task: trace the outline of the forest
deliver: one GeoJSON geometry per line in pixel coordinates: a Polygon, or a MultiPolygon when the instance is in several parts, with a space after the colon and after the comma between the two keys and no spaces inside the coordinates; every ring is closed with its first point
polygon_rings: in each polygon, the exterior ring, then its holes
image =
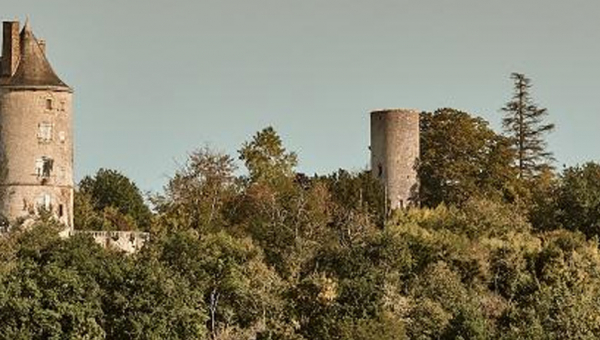
{"type": "Polygon", "coordinates": [[[60,225],[43,213],[31,228],[14,228],[0,238],[0,339],[282,339],[298,340],[487,339],[600,339],[600,256],[597,243],[600,232],[600,164],[593,162],[556,169],[544,138],[555,126],[546,123],[547,111],[535,104],[529,93],[531,82],[522,74],[513,74],[514,95],[502,110],[504,132],[495,132],[486,120],[451,107],[421,114],[421,154],[418,166],[420,185],[418,205],[404,210],[388,211],[383,187],[366,171],[339,170],[327,175],[306,175],[296,171],[298,159],[271,126],[255,133],[233,156],[204,146],[192,151],[184,164],[169,179],[162,192],[145,196],[130,178],[116,170],[102,169],[79,182],[75,198],[75,226],[83,230],[139,230],[151,232],[151,239],[140,252],[129,255],[97,245],[88,235],[59,238],[60,225]]]}

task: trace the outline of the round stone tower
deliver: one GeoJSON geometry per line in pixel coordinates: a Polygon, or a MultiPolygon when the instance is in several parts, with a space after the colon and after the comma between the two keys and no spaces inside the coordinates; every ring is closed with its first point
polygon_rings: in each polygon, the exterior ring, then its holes
{"type": "Polygon", "coordinates": [[[417,162],[419,157],[419,116],[420,112],[416,110],[402,109],[385,109],[371,112],[371,174],[383,183],[391,209],[405,208],[416,203],[416,196],[418,192],[417,162]]]}
{"type": "Polygon", "coordinates": [[[43,211],[51,214],[71,230],[73,226],[73,176],[72,89],[57,77],[45,55],[45,42],[36,39],[28,22],[19,34],[19,22],[4,22],[0,85],[0,198],[0,211],[11,223],[19,219],[26,220],[39,214],[43,211]]]}

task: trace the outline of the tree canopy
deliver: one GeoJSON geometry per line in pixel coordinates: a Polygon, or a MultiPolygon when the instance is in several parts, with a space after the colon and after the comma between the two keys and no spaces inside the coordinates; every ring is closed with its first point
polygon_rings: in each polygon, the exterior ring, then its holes
{"type": "Polygon", "coordinates": [[[528,182],[523,200],[512,141],[494,132],[484,120],[451,108],[423,114],[421,124],[423,153],[419,165],[423,206],[387,213],[381,184],[365,171],[353,172],[341,169],[329,175],[309,176],[295,172],[297,159],[272,127],[262,130],[241,146],[238,154],[248,173],[238,174],[233,156],[204,147],[189,154],[188,161],[172,175],[163,192],[152,197],[153,211],[139,207],[144,201],[134,184],[119,172],[104,170],[83,180],[77,197],[77,221],[91,227],[104,223],[110,229],[118,217],[134,226],[146,215],[152,237],[140,252],[128,255],[97,245],[90,236],[58,237],[62,227],[50,218],[41,219],[33,225],[14,228],[0,237],[0,339],[115,339],[288,340],[493,339],[598,339],[600,335],[600,258],[597,241],[600,230],[600,165],[593,163],[567,168],[557,175],[548,168],[528,182]]]}
{"type": "Polygon", "coordinates": [[[99,169],[94,176],[86,176],[80,182],[75,197],[75,207],[74,220],[79,229],[91,229],[100,230],[111,229],[130,230],[139,229],[146,230],[150,225],[151,213],[140,191],[134,182],[116,170],[106,169],[99,169]]]}
{"type": "Polygon", "coordinates": [[[485,120],[472,116],[465,112],[453,109],[445,108],[431,113],[422,113],[420,123],[421,136],[420,134],[421,155],[418,170],[420,182],[420,202],[427,206],[436,206],[441,203],[452,204],[460,204],[472,197],[501,198],[510,199],[515,193],[517,184],[516,179],[516,173],[512,167],[514,156],[509,140],[493,131],[485,120]]]}

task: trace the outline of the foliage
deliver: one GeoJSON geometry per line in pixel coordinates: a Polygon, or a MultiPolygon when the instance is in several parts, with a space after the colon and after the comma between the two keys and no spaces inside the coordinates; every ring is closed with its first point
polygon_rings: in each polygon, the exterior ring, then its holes
{"type": "Polygon", "coordinates": [[[189,282],[200,291],[204,292],[203,300],[209,311],[209,329],[214,337],[222,333],[231,333],[234,327],[253,328],[257,332],[266,332],[270,321],[275,321],[282,308],[282,303],[280,298],[282,283],[278,276],[263,263],[261,250],[253,245],[249,239],[237,239],[223,232],[208,235],[200,239],[193,233],[184,232],[171,235],[164,242],[161,260],[177,270],[182,276],[187,277],[189,282]]]}
{"type": "Polygon", "coordinates": [[[509,140],[497,134],[488,127],[488,123],[482,119],[473,117],[467,113],[452,109],[441,109],[431,113],[423,113],[420,120],[421,140],[421,156],[418,170],[420,182],[420,202],[427,206],[436,206],[441,203],[460,205],[472,197],[483,197],[491,199],[514,199],[518,190],[519,185],[516,180],[516,174],[512,166],[514,155],[510,148],[509,140]]]}
{"type": "Polygon", "coordinates": [[[541,108],[535,104],[530,94],[531,80],[523,74],[517,73],[512,73],[511,78],[514,82],[514,92],[512,98],[502,109],[505,115],[503,119],[503,124],[505,131],[511,138],[517,155],[516,160],[518,172],[521,178],[530,179],[536,175],[545,168],[550,167],[550,162],[553,160],[551,152],[547,151],[547,144],[543,136],[554,129],[554,124],[550,124],[544,123],[544,119],[548,114],[547,109],[541,108]]]}
{"type": "Polygon", "coordinates": [[[600,164],[594,163],[588,163],[580,167],[578,166],[565,169],[562,175],[561,184],[556,195],[556,203],[557,219],[561,226],[568,229],[575,230],[579,230],[588,235],[591,236],[600,234],[600,164]]]}
{"type": "Polygon", "coordinates": [[[382,225],[386,214],[386,199],[383,187],[380,181],[376,180],[369,172],[365,171],[357,173],[352,173],[341,169],[336,172],[328,176],[324,176],[320,178],[327,186],[328,190],[331,194],[331,199],[339,206],[349,211],[358,211],[367,214],[372,217],[377,224],[382,225]]]}
{"type": "Polygon", "coordinates": [[[536,225],[539,229],[548,230],[559,228],[563,228],[576,231],[580,231],[591,237],[600,235],[600,164],[590,162],[583,165],[566,168],[559,178],[549,183],[543,194],[538,199],[532,213],[536,225]]]}
{"type": "MultiPolygon", "coordinates": [[[[600,333],[600,254],[597,241],[600,200],[600,165],[593,163],[567,169],[557,178],[549,170],[526,182],[528,198],[524,200],[506,139],[492,132],[484,121],[455,110],[445,109],[424,115],[423,128],[428,139],[420,170],[425,181],[425,206],[386,214],[380,184],[367,172],[353,173],[341,170],[327,176],[308,177],[294,172],[295,154],[288,151],[275,131],[269,128],[260,132],[239,151],[250,175],[238,177],[232,157],[204,147],[190,154],[188,162],[172,176],[163,194],[153,197],[156,213],[150,225],[151,239],[139,253],[127,255],[100,247],[89,236],[59,237],[60,226],[51,219],[41,219],[33,225],[24,225],[0,236],[0,339],[148,339],[255,340],[526,339],[599,339],[600,333]]],[[[123,207],[133,196],[111,196],[112,180],[103,181],[101,195],[94,192],[96,178],[87,180],[77,197],[77,219],[84,226],[106,228],[138,223],[123,207]],[[107,195],[107,205],[99,209],[97,196],[107,195]]]]}
{"type": "Polygon", "coordinates": [[[0,339],[158,339],[185,339],[201,337],[205,333],[203,305],[196,298],[197,293],[189,288],[187,282],[156,261],[129,257],[102,249],[91,238],[80,236],[64,239],[58,237],[60,226],[42,223],[33,226],[31,230],[14,230],[9,238],[1,241],[5,246],[7,242],[13,243],[10,270],[2,273],[0,277],[0,339]]]}
{"type": "Polygon", "coordinates": [[[237,193],[239,184],[234,175],[236,167],[232,158],[228,155],[214,151],[207,147],[203,147],[190,154],[187,162],[184,167],[177,171],[166,186],[164,195],[156,196],[152,199],[161,218],[161,223],[168,224],[173,221],[177,221],[177,225],[172,225],[171,228],[205,230],[209,228],[216,230],[225,226],[227,222],[226,209],[237,193]]]}
{"type": "Polygon", "coordinates": [[[86,176],[79,182],[79,188],[75,196],[74,218],[75,224],[79,229],[88,229],[103,230],[107,229],[128,230],[140,229],[145,230],[149,227],[151,219],[151,213],[140,191],[135,184],[127,177],[115,170],[105,169],[99,169],[94,176],[86,176]]]}
{"type": "Polygon", "coordinates": [[[293,177],[294,173],[294,168],[297,164],[297,157],[295,153],[291,152],[287,152],[283,146],[281,139],[272,127],[267,127],[253,136],[252,141],[245,143],[239,151],[239,159],[244,162],[249,172],[250,180],[254,182],[266,181],[271,182],[275,182],[287,178],[293,177]]]}
{"type": "Polygon", "coordinates": [[[74,223],[77,229],[82,230],[117,230],[126,231],[138,229],[138,224],[130,215],[121,213],[117,208],[110,206],[104,208],[100,210],[96,210],[89,194],[76,191],[74,197],[74,223]]]}

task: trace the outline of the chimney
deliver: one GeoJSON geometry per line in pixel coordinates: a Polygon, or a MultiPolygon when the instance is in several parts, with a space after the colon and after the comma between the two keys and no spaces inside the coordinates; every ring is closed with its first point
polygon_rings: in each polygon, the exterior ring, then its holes
{"type": "Polygon", "coordinates": [[[13,21],[11,22],[3,22],[3,33],[2,56],[1,72],[0,76],[5,77],[11,77],[15,73],[20,55],[20,46],[19,23],[18,21],[13,21]]]}

